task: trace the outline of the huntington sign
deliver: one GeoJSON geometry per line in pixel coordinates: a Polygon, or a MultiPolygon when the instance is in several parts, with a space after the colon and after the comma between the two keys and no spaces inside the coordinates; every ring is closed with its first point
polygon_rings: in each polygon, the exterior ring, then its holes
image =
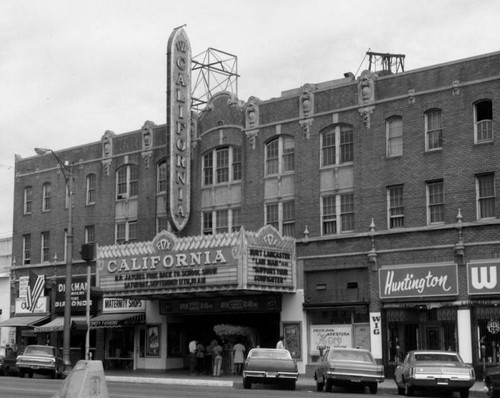
{"type": "Polygon", "coordinates": [[[452,296],[458,294],[458,277],[456,264],[425,264],[414,266],[400,266],[383,268],[379,270],[379,294],[381,299],[404,298],[434,296],[452,296]]]}
{"type": "Polygon", "coordinates": [[[176,28],[169,37],[167,52],[167,120],[169,136],[170,162],[170,187],[168,216],[171,224],[177,232],[184,228],[189,218],[190,210],[190,182],[191,122],[191,48],[189,40],[183,28],[176,28]]]}

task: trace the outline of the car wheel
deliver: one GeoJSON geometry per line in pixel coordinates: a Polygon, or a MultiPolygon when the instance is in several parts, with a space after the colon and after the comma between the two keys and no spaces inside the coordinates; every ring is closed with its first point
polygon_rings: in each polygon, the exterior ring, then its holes
{"type": "Polygon", "coordinates": [[[244,389],[251,389],[251,383],[248,379],[244,378],[243,381],[243,385],[244,389]]]}
{"type": "Polygon", "coordinates": [[[460,398],[468,398],[469,396],[469,389],[464,389],[460,391],[460,398]]]}
{"type": "Polygon", "coordinates": [[[412,396],[413,394],[413,389],[405,380],[404,389],[404,394],[407,396],[412,396]]]}
{"type": "Polygon", "coordinates": [[[378,385],[377,382],[376,382],[369,384],[369,390],[371,394],[376,394],[378,389],[378,385]]]}
{"type": "Polygon", "coordinates": [[[325,383],[325,391],[327,392],[331,392],[332,390],[333,384],[331,380],[327,379],[325,383]]]}
{"type": "Polygon", "coordinates": [[[291,380],[287,382],[285,386],[288,390],[295,390],[296,388],[296,382],[295,380],[291,380]]]}
{"type": "Polygon", "coordinates": [[[400,395],[404,395],[405,393],[405,389],[399,386],[397,386],[398,394],[400,395]]]}

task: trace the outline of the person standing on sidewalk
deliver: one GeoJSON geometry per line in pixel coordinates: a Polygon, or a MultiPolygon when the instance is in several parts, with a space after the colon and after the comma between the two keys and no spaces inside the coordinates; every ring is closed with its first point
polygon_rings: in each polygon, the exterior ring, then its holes
{"type": "Polygon", "coordinates": [[[234,362],[236,369],[236,373],[237,375],[241,375],[244,361],[245,346],[240,342],[236,343],[233,348],[234,354],[234,362]]]}
{"type": "Polygon", "coordinates": [[[191,375],[195,375],[196,361],[196,353],[197,341],[194,339],[189,343],[188,347],[189,351],[189,355],[190,371],[191,375]]]}
{"type": "Polygon", "coordinates": [[[276,345],[276,349],[285,349],[284,342],[284,337],[282,336],[280,336],[279,340],[276,345]]]}
{"type": "Polygon", "coordinates": [[[223,349],[219,343],[217,342],[215,346],[213,347],[212,351],[214,359],[213,372],[213,376],[221,376],[222,357],[222,353],[223,349]]]}

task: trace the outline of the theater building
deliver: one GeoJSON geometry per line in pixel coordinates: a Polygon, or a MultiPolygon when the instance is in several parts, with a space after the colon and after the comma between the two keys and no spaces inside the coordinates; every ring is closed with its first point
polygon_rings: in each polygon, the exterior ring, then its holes
{"type": "MultiPolygon", "coordinates": [[[[74,180],[73,229],[75,253],[83,243],[96,243],[96,258],[91,263],[94,307],[90,324],[92,352],[109,367],[168,369],[188,366],[188,342],[195,337],[206,345],[215,337],[229,345],[242,338],[247,346],[274,346],[281,333],[303,372],[308,372],[326,346],[364,347],[370,349],[389,375],[407,350],[419,348],[456,350],[479,370],[497,363],[500,349],[497,275],[500,255],[497,186],[499,163],[496,127],[499,100],[500,52],[409,71],[367,70],[357,77],[350,73],[325,83],[299,83],[276,98],[239,100],[234,92],[216,92],[200,113],[190,109],[191,45],[182,27],[173,31],[168,44],[166,124],[147,121],[135,131],[117,134],[110,130],[86,145],[55,151],[58,158],[71,164],[74,180]]],[[[41,325],[24,325],[35,339],[46,338],[59,345],[58,331],[36,332],[58,316],[51,310],[57,282],[64,279],[65,238],[68,214],[65,177],[51,154],[16,159],[13,254],[15,258],[12,301],[27,301],[23,285],[32,272],[48,281],[39,298],[47,297],[47,307],[37,309],[41,325]]],[[[86,275],[86,262],[74,256],[73,277],[77,282],[86,275]]]]}

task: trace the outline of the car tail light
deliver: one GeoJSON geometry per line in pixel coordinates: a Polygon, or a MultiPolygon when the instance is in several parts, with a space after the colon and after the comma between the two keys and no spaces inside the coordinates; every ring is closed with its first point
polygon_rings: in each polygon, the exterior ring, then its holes
{"type": "Polygon", "coordinates": [[[415,368],[411,367],[410,366],[409,372],[409,376],[411,377],[415,375],[415,368]]]}

